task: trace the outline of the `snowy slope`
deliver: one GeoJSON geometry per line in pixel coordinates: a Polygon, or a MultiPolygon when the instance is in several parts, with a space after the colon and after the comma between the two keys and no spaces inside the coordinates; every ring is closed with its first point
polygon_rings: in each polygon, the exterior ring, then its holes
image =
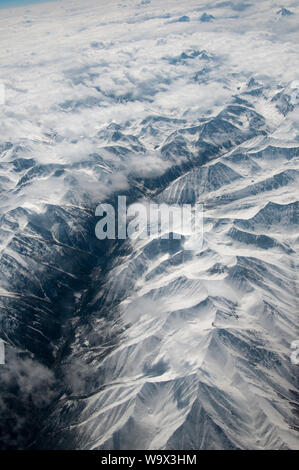
{"type": "Polygon", "coordinates": [[[298,101],[294,93],[298,68],[297,35],[299,8],[285,4],[294,15],[277,15],[280,6],[266,0],[255,5],[232,2],[218,4],[190,1],[187,7],[180,2],[113,2],[108,12],[105,2],[76,1],[4,10],[0,20],[1,54],[1,80],[5,84],[6,102],[1,106],[0,191],[0,338],[6,341],[7,364],[2,369],[0,447],[103,449],[298,449],[298,421],[297,366],[290,361],[290,343],[298,338],[298,101]],[[125,194],[133,201],[175,204],[204,204],[204,241],[201,249],[185,250],[186,240],[163,240],[156,236],[146,240],[102,242],[95,237],[95,208],[102,200],[112,202],[117,194],[125,194]]]}

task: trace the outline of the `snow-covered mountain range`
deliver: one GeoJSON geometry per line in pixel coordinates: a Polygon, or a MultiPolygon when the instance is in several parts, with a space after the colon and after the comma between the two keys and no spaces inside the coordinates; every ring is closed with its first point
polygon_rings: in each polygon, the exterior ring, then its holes
{"type": "Polygon", "coordinates": [[[0,366],[0,448],[73,449],[298,449],[298,366],[290,360],[292,342],[298,338],[298,100],[298,2],[285,2],[284,7],[272,1],[248,2],[162,2],[113,1],[108,8],[104,1],[67,1],[0,11],[0,80],[5,88],[5,101],[0,106],[0,338],[5,341],[6,363],[0,366]],[[184,250],[184,240],[161,239],[157,234],[146,240],[97,240],[95,208],[100,201],[113,202],[120,193],[133,202],[204,205],[204,243],[199,249],[184,250]]]}

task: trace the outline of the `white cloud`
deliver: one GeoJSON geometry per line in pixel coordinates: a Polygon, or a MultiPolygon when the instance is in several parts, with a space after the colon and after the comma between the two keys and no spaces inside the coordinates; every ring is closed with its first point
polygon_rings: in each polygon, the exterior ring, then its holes
{"type": "MultiPolygon", "coordinates": [[[[5,101],[0,97],[0,179],[0,215],[16,208],[26,208],[42,217],[44,204],[95,206],[115,192],[127,191],[132,178],[158,177],[184,157],[178,151],[170,163],[161,157],[161,148],[169,136],[200,123],[202,119],[213,116],[234,100],[234,96],[245,90],[249,79],[254,76],[264,87],[265,98],[252,97],[252,101],[273,130],[272,139],[288,140],[297,138],[298,115],[294,110],[275,131],[283,118],[270,99],[279,90],[298,78],[298,25],[299,4],[288,0],[283,4],[295,14],[285,18],[276,14],[280,4],[271,0],[218,2],[169,0],[165,1],[115,0],[110,2],[91,0],[66,0],[59,2],[14,9],[1,10],[0,27],[0,85],[5,86],[5,101]],[[204,11],[214,16],[213,22],[199,22],[204,11]],[[27,160],[28,166],[15,170],[21,158],[27,160]]],[[[12,361],[13,370],[5,371],[1,377],[7,384],[14,380],[29,400],[33,399],[43,407],[43,389],[47,388],[46,401],[52,397],[53,375],[47,368],[30,358],[17,363],[12,361]]],[[[192,325],[178,347],[176,337],[167,344],[165,357],[178,373],[184,370],[186,363],[180,351],[187,351],[195,370],[205,353],[205,342],[201,344],[202,357],[198,360],[198,347],[192,325]]],[[[75,362],[67,374],[73,393],[81,392],[86,372],[77,370],[81,363],[75,362]]],[[[144,306],[151,314],[155,302],[150,302],[144,306]]],[[[1,248],[1,254],[7,250],[6,239],[1,248]]],[[[125,274],[123,282],[131,282],[130,275],[125,274]]],[[[139,305],[130,312],[136,318],[139,305]]],[[[26,215],[19,231],[27,222],[26,215]]]]}

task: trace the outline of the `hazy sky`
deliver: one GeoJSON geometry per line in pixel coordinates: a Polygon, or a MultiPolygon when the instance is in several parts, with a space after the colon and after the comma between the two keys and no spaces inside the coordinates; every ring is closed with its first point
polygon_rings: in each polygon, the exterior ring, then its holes
{"type": "Polygon", "coordinates": [[[4,8],[22,6],[37,3],[42,3],[52,1],[57,1],[55,0],[0,0],[0,8],[4,8]]]}

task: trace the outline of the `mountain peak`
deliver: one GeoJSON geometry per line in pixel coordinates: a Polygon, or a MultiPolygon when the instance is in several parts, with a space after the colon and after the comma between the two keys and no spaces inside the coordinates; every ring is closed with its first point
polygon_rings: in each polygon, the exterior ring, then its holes
{"type": "Polygon", "coordinates": [[[210,15],[206,13],[203,13],[201,17],[200,16],[200,21],[203,22],[210,22],[214,20],[216,18],[212,15],[210,15]]]}
{"type": "Polygon", "coordinates": [[[283,9],[282,7],[279,11],[278,10],[276,14],[278,15],[285,16],[289,16],[294,15],[294,13],[287,9],[283,7],[283,9]]]}

